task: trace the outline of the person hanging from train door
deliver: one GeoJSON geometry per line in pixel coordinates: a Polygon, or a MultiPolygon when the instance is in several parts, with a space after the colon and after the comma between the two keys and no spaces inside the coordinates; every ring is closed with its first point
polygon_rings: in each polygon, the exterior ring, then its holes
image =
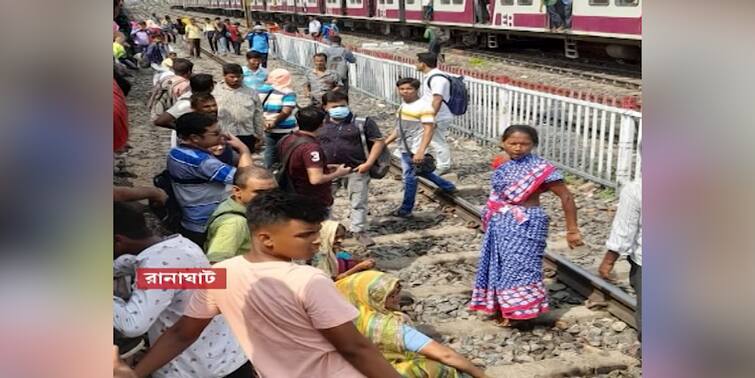
{"type": "Polygon", "coordinates": [[[430,21],[432,20],[433,10],[433,0],[422,0],[423,16],[423,21],[430,21]]]}
{"type": "Polygon", "coordinates": [[[547,12],[549,24],[549,29],[552,33],[557,30],[563,30],[563,21],[559,12],[557,9],[557,3],[561,0],[541,0],[540,8],[539,10],[542,14],[543,10],[543,7],[545,7],[547,12]]]}
{"type": "Polygon", "coordinates": [[[488,7],[489,5],[489,0],[476,0],[475,5],[475,17],[476,23],[483,24],[488,23],[490,19],[488,7]]]}
{"type": "Polygon", "coordinates": [[[559,5],[557,9],[560,13],[561,18],[563,22],[563,26],[556,30],[560,32],[563,31],[567,32],[571,30],[572,6],[573,0],[559,0],[559,5]]]}

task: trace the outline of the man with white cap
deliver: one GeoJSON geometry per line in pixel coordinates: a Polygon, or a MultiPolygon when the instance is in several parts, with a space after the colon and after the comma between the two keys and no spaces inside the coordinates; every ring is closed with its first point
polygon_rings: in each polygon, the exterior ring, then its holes
{"type": "Polygon", "coordinates": [[[263,68],[267,68],[267,62],[270,44],[270,36],[262,25],[254,25],[252,32],[248,33],[246,37],[249,43],[249,51],[253,51],[259,53],[262,57],[262,62],[261,64],[263,68]]]}

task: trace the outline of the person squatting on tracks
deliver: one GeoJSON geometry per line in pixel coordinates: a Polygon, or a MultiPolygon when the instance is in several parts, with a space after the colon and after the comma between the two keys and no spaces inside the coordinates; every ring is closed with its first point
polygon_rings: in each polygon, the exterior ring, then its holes
{"type": "Polygon", "coordinates": [[[533,127],[525,125],[512,125],[505,130],[501,139],[500,148],[506,153],[506,159],[496,169],[491,178],[491,193],[483,211],[483,227],[485,231],[470,305],[470,309],[498,316],[499,325],[509,326],[512,320],[533,319],[549,311],[547,290],[543,282],[543,260],[548,232],[548,216],[540,205],[540,193],[551,192],[559,197],[564,211],[567,231],[566,238],[569,247],[574,248],[583,244],[577,224],[577,211],[573,198],[563,181],[563,175],[549,161],[531,153],[539,141],[537,132],[533,127]]]}

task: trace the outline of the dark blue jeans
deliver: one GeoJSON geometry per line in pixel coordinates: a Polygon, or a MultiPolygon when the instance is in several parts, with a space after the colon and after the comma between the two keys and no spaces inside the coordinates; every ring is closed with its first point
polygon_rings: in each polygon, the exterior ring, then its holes
{"type": "MultiPolygon", "coordinates": [[[[412,155],[407,153],[402,153],[401,159],[403,175],[404,189],[404,194],[402,204],[399,211],[404,214],[410,214],[414,207],[417,189],[417,176],[414,164],[412,160],[412,155]]],[[[442,178],[434,173],[426,173],[420,175],[436,184],[441,190],[448,192],[455,190],[454,184],[442,178]]]]}
{"type": "Polygon", "coordinates": [[[265,144],[263,153],[265,168],[270,169],[274,163],[278,162],[280,159],[277,146],[278,141],[289,133],[275,133],[265,132],[263,138],[264,136],[264,142],[265,144]]]}
{"type": "Polygon", "coordinates": [[[546,6],[547,12],[549,19],[549,25],[550,29],[555,29],[563,25],[563,21],[561,16],[558,11],[556,5],[552,5],[550,6],[546,6]]]}

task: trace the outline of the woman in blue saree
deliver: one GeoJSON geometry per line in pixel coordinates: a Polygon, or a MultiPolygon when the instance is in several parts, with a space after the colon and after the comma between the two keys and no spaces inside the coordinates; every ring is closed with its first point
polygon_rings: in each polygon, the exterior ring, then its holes
{"type": "Polygon", "coordinates": [[[549,190],[560,198],[565,215],[567,232],[566,237],[569,247],[573,248],[583,244],[577,225],[576,208],[573,198],[563,181],[563,176],[550,162],[530,152],[539,143],[537,132],[533,127],[524,125],[512,125],[506,129],[501,139],[501,147],[508,157],[496,168],[491,180],[492,191],[483,212],[483,226],[485,231],[470,309],[498,315],[501,326],[509,326],[511,320],[523,320],[535,318],[549,311],[547,290],[543,282],[543,258],[547,239],[549,218],[540,205],[539,195],[549,190]]]}

